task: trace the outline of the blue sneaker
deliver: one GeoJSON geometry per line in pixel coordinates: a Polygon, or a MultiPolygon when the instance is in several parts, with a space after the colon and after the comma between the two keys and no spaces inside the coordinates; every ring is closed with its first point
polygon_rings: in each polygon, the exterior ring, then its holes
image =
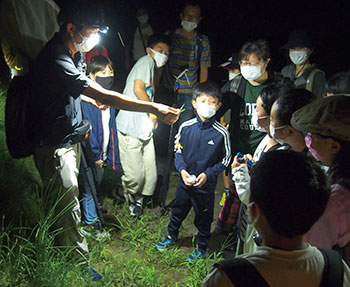
{"type": "Polygon", "coordinates": [[[88,268],[83,271],[82,275],[87,277],[91,278],[92,281],[98,281],[102,280],[103,277],[95,270],[91,267],[89,266],[88,268]]]}
{"type": "Polygon", "coordinates": [[[176,244],[177,240],[172,238],[171,237],[171,236],[166,233],[165,234],[165,239],[159,243],[155,245],[155,248],[159,250],[159,251],[163,251],[176,244]]]}
{"type": "Polygon", "coordinates": [[[196,262],[202,259],[206,258],[206,257],[208,254],[209,253],[205,250],[203,250],[195,248],[193,251],[186,260],[186,261],[191,262],[196,262]]]}

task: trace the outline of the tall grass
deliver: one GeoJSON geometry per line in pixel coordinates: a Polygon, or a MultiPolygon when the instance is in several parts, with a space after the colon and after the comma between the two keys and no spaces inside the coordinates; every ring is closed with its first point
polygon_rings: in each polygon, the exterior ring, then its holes
{"type": "Polygon", "coordinates": [[[171,287],[181,286],[190,287],[200,286],[205,276],[213,264],[220,259],[220,253],[211,254],[207,259],[194,263],[187,263],[185,260],[189,254],[188,248],[181,246],[161,252],[155,249],[154,245],[163,239],[163,234],[169,221],[169,215],[160,218],[160,210],[154,209],[147,209],[145,214],[139,219],[130,218],[127,205],[115,205],[111,199],[106,199],[105,203],[109,206],[109,213],[115,214],[115,220],[109,223],[108,227],[112,236],[110,242],[89,242],[91,265],[104,276],[102,281],[93,283],[87,278],[81,276],[81,268],[78,261],[73,256],[74,251],[72,247],[55,246],[55,238],[62,230],[53,228],[58,216],[54,209],[47,210],[45,195],[51,191],[42,189],[39,176],[35,168],[31,157],[21,160],[13,160],[8,153],[5,140],[4,123],[4,106],[5,98],[1,95],[3,91],[0,86],[0,210],[3,215],[0,233],[0,286],[42,286],[57,287],[76,286],[83,287],[87,286],[148,287],[164,286],[171,287]]]}

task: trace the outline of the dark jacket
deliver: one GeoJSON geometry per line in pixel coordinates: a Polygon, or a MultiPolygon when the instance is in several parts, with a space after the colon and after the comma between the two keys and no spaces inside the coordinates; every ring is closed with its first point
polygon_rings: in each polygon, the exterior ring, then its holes
{"type": "MultiPolygon", "coordinates": [[[[94,161],[102,160],[103,154],[104,153],[103,146],[104,138],[102,120],[102,114],[101,110],[89,103],[82,101],[83,118],[88,120],[92,126],[92,130],[89,137],[90,144],[92,152],[94,157],[94,161]]],[[[109,165],[115,170],[120,168],[120,161],[118,147],[118,141],[116,123],[115,119],[116,115],[116,110],[110,106],[109,135],[109,140],[107,154],[107,164],[109,165]]],[[[86,142],[82,142],[82,145],[86,146],[86,142]]]]}
{"type": "Polygon", "coordinates": [[[177,150],[175,154],[175,165],[178,171],[185,170],[192,175],[193,174],[197,176],[203,172],[207,175],[207,182],[200,188],[206,190],[215,188],[217,181],[217,176],[228,167],[231,161],[231,157],[229,133],[221,124],[215,121],[215,116],[204,122],[198,117],[185,122],[180,126],[178,139],[177,150]]]}

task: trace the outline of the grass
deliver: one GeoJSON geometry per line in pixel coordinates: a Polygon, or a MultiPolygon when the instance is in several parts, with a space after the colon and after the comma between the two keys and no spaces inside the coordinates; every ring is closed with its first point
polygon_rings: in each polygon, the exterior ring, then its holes
{"type": "Polygon", "coordinates": [[[3,95],[6,88],[0,85],[0,210],[3,215],[1,219],[0,240],[0,286],[48,286],[52,287],[61,286],[119,286],[145,287],[168,286],[186,286],[191,287],[200,286],[207,273],[214,263],[220,259],[221,253],[212,253],[207,259],[194,263],[187,263],[185,260],[194,247],[189,243],[183,245],[180,241],[180,246],[161,252],[155,249],[154,245],[163,239],[163,235],[169,221],[169,215],[160,217],[160,209],[146,209],[145,215],[138,219],[130,218],[128,207],[122,204],[115,204],[112,199],[105,199],[104,205],[108,208],[109,219],[107,228],[111,234],[111,240],[102,242],[89,241],[91,265],[105,277],[99,282],[92,282],[88,279],[81,276],[82,269],[78,262],[73,255],[73,248],[66,246],[55,246],[55,238],[60,231],[52,228],[57,218],[54,208],[50,210],[45,209],[45,195],[50,191],[42,189],[40,179],[31,157],[21,160],[13,160],[8,153],[5,140],[4,123],[4,107],[5,99],[3,95]]]}

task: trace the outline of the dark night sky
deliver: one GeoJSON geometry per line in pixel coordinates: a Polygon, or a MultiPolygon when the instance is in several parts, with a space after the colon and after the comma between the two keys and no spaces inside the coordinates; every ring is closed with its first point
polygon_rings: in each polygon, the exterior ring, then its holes
{"type": "MultiPolygon", "coordinates": [[[[289,31],[298,28],[306,28],[311,30],[315,35],[317,46],[316,60],[321,68],[325,70],[327,76],[343,70],[349,69],[350,58],[348,50],[350,20],[349,22],[350,1],[330,0],[305,1],[297,0],[292,1],[288,0],[267,0],[263,1],[249,0],[238,1],[220,0],[201,0],[203,19],[198,29],[210,38],[212,47],[213,67],[219,64],[229,57],[233,50],[238,50],[245,40],[263,38],[267,39],[271,47],[272,59],[271,66],[277,70],[286,64],[286,56],[278,49],[287,41],[289,31]]],[[[114,5],[109,4],[107,19],[110,19],[112,29],[118,29],[124,32],[128,31],[132,17],[132,12],[136,7],[143,6],[148,9],[152,25],[159,31],[174,29],[180,25],[179,14],[184,1],[149,0],[145,1],[107,1],[105,3],[114,3],[114,5]]]]}
{"type": "MultiPolygon", "coordinates": [[[[350,19],[349,21],[350,1],[342,0],[319,0],[315,1],[287,0],[267,0],[263,1],[251,0],[232,1],[226,0],[201,0],[203,19],[198,30],[209,36],[212,48],[213,68],[223,62],[248,39],[264,38],[268,40],[271,48],[272,60],[270,66],[277,71],[286,63],[286,56],[278,49],[287,41],[289,31],[303,27],[312,30],[317,40],[317,54],[316,61],[325,72],[328,78],[336,72],[349,69],[350,58],[348,50],[350,19]]],[[[146,0],[142,1],[130,0],[98,0],[106,9],[106,22],[112,27],[105,39],[105,43],[110,52],[111,57],[117,67],[123,62],[123,52],[116,33],[119,30],[124,37],[133,31],[133,14],[137,7],[144,7],[149,11],[151,23],[155,30],[162,32],[175,29],[180,25],[179,14],[184,1],[164,0],[146,0]]],[[[61,7],[68,0],[56,0],[61,7]]],[[[211,68],[211,75],[217,75],[217,69],[211,68]]]]}

